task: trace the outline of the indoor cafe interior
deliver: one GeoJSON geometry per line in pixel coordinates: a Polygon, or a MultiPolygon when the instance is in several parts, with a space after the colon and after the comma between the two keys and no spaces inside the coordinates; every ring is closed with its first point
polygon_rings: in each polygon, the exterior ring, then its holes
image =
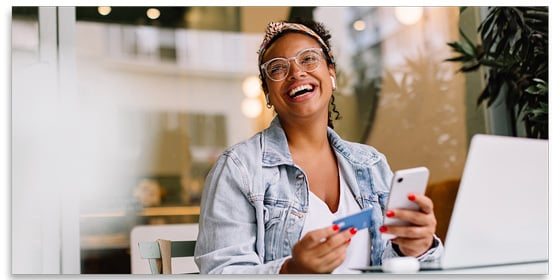
{"type": "Polygon", "coordinates": [[[52,7],[12,7],[11,32],[12,124],[12,274],[116,274],[149,273],[148,262],[136,262],[138,252],[133,234],[149,227],[197,224],[199,217],[201,196],[206,176],[219,156],[226,148],[246,139],[267,127],[275,114],[266,104],[258,74],[257,53],[267,22],[305,17],[324,23],[333,35],[331,44],[337,61],[337,90],[333,93],[342,118],[334,122],[335,129],[344,139],[372,146],[386,155],[393,170],[422,165],[431,169],[427,193],[436,203],[437,234],[444,239],[471,138],[476,133],[521,134],[521,124],[511,126],[510,114],[500,105],[489,107],[476,103],[486,84],[483,68],[465,74],[459,61],[445,61],[457,55],[448,43],[462,40],[461,31],[466,37],[477,38],[477,28],[488,13],[487,7],[293,7],[284,6],[218,7],[52,7]]]}

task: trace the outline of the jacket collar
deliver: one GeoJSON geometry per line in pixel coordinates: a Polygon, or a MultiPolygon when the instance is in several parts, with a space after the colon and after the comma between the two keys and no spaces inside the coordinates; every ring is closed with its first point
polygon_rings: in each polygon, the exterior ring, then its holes
{"type": "Polygon", "coordinates": [[[290,152],[286,136],[284,131],[280,123],[278,116],[275,116],[268,128],[263,131],[262,136],[262,149],[263,153],[262,158],[262,162],[264,166],[274,166],[286,164],[287,165],[294,165],[290,152]]]}
{"type": "MultiPolygon", "coordinates": [[[[295,165],[291,156],[286,136],[277,115],[271,122],[269,127],[262,132],[262,149],[263,153],[262,158],[262,162],[264,166],[290,165],[295,165]]],[[[327,130],[327,134],[330,143],[334,150],[352,163],[360,165],[371,165],[379,160],[379,156],[370,149],[366,149],[360,145],[350,145],[349,142],[345,141],[332,129],[328,126],[327,130]]]]}

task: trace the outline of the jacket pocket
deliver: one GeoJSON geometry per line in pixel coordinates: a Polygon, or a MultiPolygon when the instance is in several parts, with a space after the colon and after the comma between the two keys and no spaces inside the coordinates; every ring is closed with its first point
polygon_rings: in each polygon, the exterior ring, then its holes
{"type": "Polygon", "coordinates": [[[277,258],[280,252],[281,246],[281,240],[282,234],[284,230],[284,225],[285,215],[287,208],[283,206],[279,206],[274,203],[269,201],[265,201],[264,206],[264,220],[265,234],[264,238],[265,246],[265,262],[273,260],[277,258]]]}

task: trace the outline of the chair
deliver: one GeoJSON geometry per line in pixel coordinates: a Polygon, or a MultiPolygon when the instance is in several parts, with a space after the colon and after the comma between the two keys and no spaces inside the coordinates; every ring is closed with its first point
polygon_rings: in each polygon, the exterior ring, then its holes
{"type": "Polygon", "coordinates": [[[449,180],[429,185],[426,191],[426,195],[432,199],[434,207],[434,214],[437,219],[436,234],[442,241],[445,244],[446,237],[455,201],[461,180],[455,179],[451,179],[449,180]]]}
{"type": "Polygon", "coordinates": [[[171,258],[180,257],[190,257],[194,256],[196,241],[174,241],[159,239],[154,242],[139,242],[140,256],[144,259],[148,259],[152,274],[172,274],[171,258]]]}
{"type": "Polygon", "coordinates": [[[164,265],[168,263],[163,263],[165,259],[170,260],[173,274],[193,273],[199,272],[192,256],[194,252],[194,246],[198,233],[198,224],[170,224],[166,225],[145,225],[135,226],[132,230],[130,236],[131,274],[145,274],[172,273],[164,270],[164,265]],[[153,269],[152,263],[155,263],[157,269],[153,269]],[[147,251],[152,253],[147,255],[142,252],[147,251]],[[161,264],[157,265],[158,259],[161,264]],[[174,249],[176,248],[186,248],[184,249],[174,249]],[[151,249],[142,249],[144,248],[153,248],[151,249]],[[179,257],[181,255],[188,257],[179,257]],[[155,240],[163,240],[159,242],[155,240]],[[163,258],[159,257],[163,254],[163,258]]]}

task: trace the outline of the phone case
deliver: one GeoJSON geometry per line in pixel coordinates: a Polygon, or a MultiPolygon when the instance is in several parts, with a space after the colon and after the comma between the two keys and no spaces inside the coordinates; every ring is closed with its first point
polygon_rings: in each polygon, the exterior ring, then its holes
{"type": "MultiPolygon", "coordinates": [[[[408,199],[408,193],[424,194],[426,189],[429,176],[429,170],[425,167],[418,167],[414,168],[406,169],[396,171],[393,178],[389,197],[386,210],[395,209],[405,209],[418,210],[419,208],[417,204],[408,199]]],[[[408,225],[408,223],[398,219],[385,217],[384,224],[389,225],[408,225]]]]}

